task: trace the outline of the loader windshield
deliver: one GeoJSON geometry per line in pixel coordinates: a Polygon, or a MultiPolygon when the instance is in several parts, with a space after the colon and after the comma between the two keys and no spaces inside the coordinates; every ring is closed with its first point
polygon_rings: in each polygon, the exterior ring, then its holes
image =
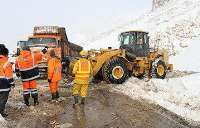
{"type": "Polygon", "coordinates": [[[26,43],[30,46],[35,45],[49,45],[47,46],[51,45],[53,46],[58,44],[57,43],[57,42],[55,38],[29,38],[28,42],[26,43]]]}
{"type": "Polygon", "coordinates": [[[119,36],[119,40],[121,44],[121,46],[124,45],[128,45],[134,43],[136,39],[136,36],[133,34],[128,33],[124,33],[119,36]]]}

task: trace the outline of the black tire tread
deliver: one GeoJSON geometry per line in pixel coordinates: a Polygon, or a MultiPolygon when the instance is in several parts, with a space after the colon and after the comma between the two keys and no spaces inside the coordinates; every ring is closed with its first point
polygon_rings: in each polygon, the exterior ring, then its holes
{"type": "Polygon", "coordinates": [[[103,79],[109,83],[117,84],[121,84],[121,83],[125,82],[125,81],[129,76],[129,72],[123,60],[119,58],[114,58],[110,59],[110,60],[106,62],[102,68],[102,73],[103,79]],[[116,66],[121,66],[124,70],[124,74],[122,78],[120,79],[116,79],[111,75],[112,69],[116,66]]]}

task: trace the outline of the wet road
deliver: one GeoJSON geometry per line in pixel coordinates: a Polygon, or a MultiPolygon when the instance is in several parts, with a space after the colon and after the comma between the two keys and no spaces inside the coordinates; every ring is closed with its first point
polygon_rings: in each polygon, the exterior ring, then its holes
{"type": "Polygon", "coordinates": [[[98,89],[91,92],[90,97],[89,97],[85,106],[79,106],[75,109],[72,108],[72,100],[69,99],[65,107],[65,112],[59,114],[49,119],[52,121],[56,121],[59,125],[57,126],[63,127],[63,126],[71,128],[185,128],[189,127],[185,121],[180,118],[172,113],[165,110],[158,106],[139,101],[135,101],[126,96],[116,93],[112,93],[107,90],[98,89]]]}

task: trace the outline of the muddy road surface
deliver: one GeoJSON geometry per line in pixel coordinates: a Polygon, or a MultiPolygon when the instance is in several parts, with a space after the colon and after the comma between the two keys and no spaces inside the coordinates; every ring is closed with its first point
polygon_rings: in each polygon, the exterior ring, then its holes
{"type": "Polygon", "coordinates": [[[20,88],[14,90],[11,95],[8,105],[7,111],[9,115],[6,119],[8,123],[9,128],[190,128],[189,124],[184,120],[178,116],[166,110],[159,106],[142,101],[132,100],[127,96],[114,92],[111,87],[106,85],[102,85],[97,87],[91,87],[90,90],[89,97],[87,98],[85,106],[78,105],[75,110],[72,108],[73,100],[70,89],[59,89],[62,97],[57,101],[53,102],[49,100],[51,97],[48,91],[47,83],[43,82],[45,83],[41,83],[40,92],[40,105],[33,107],[27,107],[22,104],[22,98],[20,88]]]}

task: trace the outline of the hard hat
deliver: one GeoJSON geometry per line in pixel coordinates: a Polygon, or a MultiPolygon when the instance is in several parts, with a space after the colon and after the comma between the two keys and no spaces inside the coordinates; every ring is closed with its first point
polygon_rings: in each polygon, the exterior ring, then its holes
{"type": "Polygon", "coordinates": [[[80,53],[81,56],[87,56],[88,55],[88,51],[82,50],[80,53]]]}
{"type": "Polygon", "coordinates": [[[56,55],[55,51],[52,49],[50,51],[50,55],[51,57],[55,57],[56,55]]]}

